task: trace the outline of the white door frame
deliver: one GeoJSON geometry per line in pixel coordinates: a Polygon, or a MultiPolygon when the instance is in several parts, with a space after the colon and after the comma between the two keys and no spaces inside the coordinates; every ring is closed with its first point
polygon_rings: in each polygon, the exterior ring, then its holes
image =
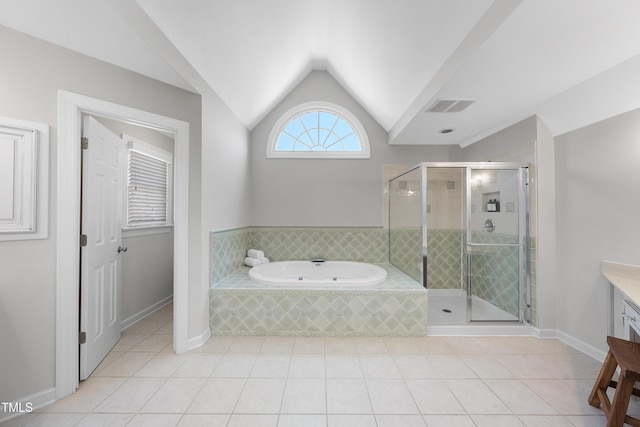
{"type": "Polygon", "coordinates": [[[56,399],[60,399],[75,392],[79,383],[78,333],[79,329],[79,279],[80,259],[79,232],[80,228],[81,114],[89,114],[170,132],[175,133],[174,168],[174,330],[174,352],[181,353],[187,350],[188,342],[188,214],[189,148],[189,123],[85,96],[58,90],[57,189],[56,328],[56,399]]]}

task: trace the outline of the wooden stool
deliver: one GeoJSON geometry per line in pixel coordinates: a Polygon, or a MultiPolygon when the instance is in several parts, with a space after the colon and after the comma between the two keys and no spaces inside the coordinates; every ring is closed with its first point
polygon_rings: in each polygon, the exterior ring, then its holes
{"type": "Polygon", "coordinates": [[[598,375],[588,401],[591,406],[597,407],[601,404],[607,419],[606,427],[622,427],[624,423],[637,427],[640,427],[640,420],[626,415],[631,395],[640,396],[640,391],[634,387],[636,381],[640,381],[640,344],[608,336],[607,341],[609,351],[598,375]],[[608,386],[616,389],[612,404],[606,393],[608,386]],[[622,369],[617,382],[612,380],[618,366],[622,369]]]}

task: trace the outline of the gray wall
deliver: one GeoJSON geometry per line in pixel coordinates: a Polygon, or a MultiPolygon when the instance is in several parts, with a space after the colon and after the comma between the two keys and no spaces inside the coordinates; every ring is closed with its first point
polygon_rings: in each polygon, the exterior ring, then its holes
{"type": "MultiPolygon", "coordinates": [[[[166,301],[173,295],[173,229],[154,234],[138,236],[128,236],[126,230],[123,234],[123,245],[129,249],[122,255],[121,320],[126,327],[133,322],[138,320],[161,302],[166,301]]],[[[125,134],[174,154],[174,139],[167,136],[155,130],[122,122],[96,117],[98,121],[118,136],[125,134]]]]}
{"type": "Polygon", "coordinates": [[[250,142],[252,209],[251,225],[260,226],[383,226],[383,164],[416,164],[422,161],[452,161],[460,152],[460,147],[444,146],[390,146],[387,142],[387,133],[326,71],[313,71],[260,123],[252,130],[250,142]],[[357,116],[367,132],[371,149],[371,158],[366,160],[266,159],[266,148],[268,137],[276,121],[290,108],[308,101],[327,101],[343,106],[357,116]]]}
{"type": "MultiPolygon", "coordinates": [[[[200,171],[201,121],[202,113],[200,96],[162,83],[19,33],[0,26],[0,49],[6,59],[0,69],[0,116],[44,123],[51,125],[49,217],[49,238],[42,240],[11,242],[0,242],[0,340],[2,347],[0,354],[0,401],[7,402],[54,388],[55,362],[56,228],[57,91],[62,89],[189,122],[191,159],[190,178],[190,211],[197,220],[190,224],[190,247],[200,250],[200,171]]],[[[190,266],[190,287],[200,285],[200,265],[198,257],[194,256],[198,263],[190,266]]],[[[197,318],[199,324],[189,327],[201,331],[206,323],[197,318]]]]}
{"type": "Polygon", "coordinates": [[[605,260],[640,265],[640,252],[637,247],[640,240],[640,190],[638,174],[640,170],[640,110],[636,110],[574,131],[555,138],[557,211],[557,243],[558,329],[601,350],[606,350],[605,280],[600,272],[600,261],[605,260]]]}

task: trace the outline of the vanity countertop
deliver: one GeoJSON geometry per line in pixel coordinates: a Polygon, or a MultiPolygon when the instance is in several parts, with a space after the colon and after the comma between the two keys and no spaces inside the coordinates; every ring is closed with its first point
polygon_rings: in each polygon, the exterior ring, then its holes
{"type": "Polygon", "coordinates": [[[623,293],[634,303],[640,306],[640,266],[624,264],[607,261],[602,261],[601,268],[602,273],[609,282],[623,293]]]}

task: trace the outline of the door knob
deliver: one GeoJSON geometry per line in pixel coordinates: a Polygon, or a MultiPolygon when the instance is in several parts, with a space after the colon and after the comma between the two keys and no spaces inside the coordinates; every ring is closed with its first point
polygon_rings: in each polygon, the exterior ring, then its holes
{"type": "Polygon", "coordinates": [[[125,252],[126,252],[128,248],[126,247],[119,246],[118,249],[118,253],[125,252]]]}

